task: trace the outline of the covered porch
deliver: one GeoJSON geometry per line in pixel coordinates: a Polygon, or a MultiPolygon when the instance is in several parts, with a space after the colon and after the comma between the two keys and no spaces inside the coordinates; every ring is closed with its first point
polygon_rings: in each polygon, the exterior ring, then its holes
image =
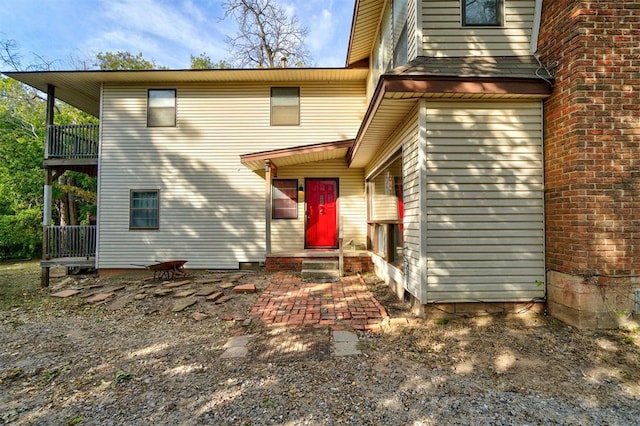
{"type": "Polygon", "coordinates": [[[49,272],[51,267],[60,266],[70,268],[94,269],[96,264],[97,227],[94,223],[87,225],[53,225],[52,206],[53,202],[52,189],[53,183],[68,170],[96,177],[98,173],[98,161],[100,124],[54,125],[56,89],[53,85],[47,85],[47,127],[43,165],[45,169],[43,223],[42,267],[41,286],[46,287],[49,283],[49,272]]]}
{"type": "Polygon", "coordinates": [[[265,266],[267,270],[303,271],[313,262],[336,262],[341,276],[345,273],[372,271],[371,259],[367,250],[365,188],[362,169],[348,167],[346,163],[347,152],[353,145],[353,140],[346,140],[245,154],[241,156],[242,164],[265,178],[265,266]],[[336,193],[323,192],[316,194],[316,183],[324,184],[336,193]],[[333,219],[325,220],[333,214],[333,219]]]}

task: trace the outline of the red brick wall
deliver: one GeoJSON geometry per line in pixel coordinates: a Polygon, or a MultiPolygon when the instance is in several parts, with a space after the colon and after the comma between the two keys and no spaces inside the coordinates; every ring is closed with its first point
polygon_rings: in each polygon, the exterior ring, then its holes
{"type": "Polygon", "coordinates": [[[640,3],[636,0],[595,1],[577,0],[545,0],[538,48],[542,63],[555,72],[556,83],[553,94],[545,103],[545,134],[546,228],[547,267],[553,270],[572,275],[587,276],[640,274],[640,3]]]}

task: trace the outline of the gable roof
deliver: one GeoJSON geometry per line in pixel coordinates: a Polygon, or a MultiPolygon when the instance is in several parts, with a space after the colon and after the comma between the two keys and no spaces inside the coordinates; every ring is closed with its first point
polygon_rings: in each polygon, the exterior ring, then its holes
{"type": "Polygon", "coordinates": [[[7,72],[3,74],[46,93],[49,84],[56,87],[56,98],[94,116],[99,117],[101,87],[104,83],[149,85],[158,84],[204,83],[218,82],[231,83],[243,83],[252,82],[269,84],[310,82],[317,81],[365,81],[368,70],[364,69],[329,68],[276,68],[272,69],[226,69],[204,70],[143,70],[121,71],[61,71],[7,72]]]}
{"type": "Polygon", "coordinates": [[[381,0],[356,0],[354,10],[346,62],[347,67],[354,66],[369,58],[377,34],[381,16],[385,2],[381,0]]]}

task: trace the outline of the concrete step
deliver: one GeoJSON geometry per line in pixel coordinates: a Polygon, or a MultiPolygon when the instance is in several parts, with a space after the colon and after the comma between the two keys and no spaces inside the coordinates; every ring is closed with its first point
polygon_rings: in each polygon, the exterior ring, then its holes
{"type": "Polygon", "coordinates": [[[337,270],[339,267],[339,262],[336,260],[323,260],[314,259],[310,260],[302,260],[302,270],[337,270]]]}
{"type": "Polygon", "coordinates": [[[301,275],[303,279],[327,282],[335,281],[340,278],[339,263],[337,260],[311,259],[303,260],[301,275]]]}

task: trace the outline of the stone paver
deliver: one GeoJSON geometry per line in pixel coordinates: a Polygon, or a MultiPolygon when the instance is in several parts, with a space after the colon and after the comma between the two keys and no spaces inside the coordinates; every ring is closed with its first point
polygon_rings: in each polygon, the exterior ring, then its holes
{"type": "Polygon", "coordinates": [[[358,338],[356,333],[351,332],[342,330],[336,330],[332,332],[334,342],[339,343],[352,343],[356,344],[358,342],[358,338]]]}
{"type": "Polygon", "coordinates": [[[357,355],[362,354],[355,344],[348,342],[335,342],[334,345],[334,352],[335,356],[346,356],[357,355]]]}
{"type": "Polygon", "coordinates": [[[193,295],[198,290],[192,289],[185,289],[174,294],[173,298],[184,298],[193,295]]]}
{"type": "Polygon", "coordinates": [[[221,358],[229,359],[230,358],[239,358],[246,357],[248,353],[247,345],[249,342],[251,336],[245,335],[241,336],[237,336],[231,337],[222,348],[226,350],[221,354],[221,358]]]}
{"type": "Polygon", "coordinates": [[[374,297],[358,276],[343,277],[338,282],[330,283],[321,283],[305,282],[295,275],[282,272],[275,275],[266,289],[258,298],[251,310],[251,315],[267,325],[280,326],[302,326],[325,325],[337,329],[343,325],[351,327],[357,330],[379,330],[382,321],[388,317],[385,309],[374,297]]]}
{"type": "Polygon", "coordinates": [[[199,289],[195,295],[198,296],[208,296],[212,294],[217,291],[217,286],[213,285],[205,285],[199,289]]]}
{"type": "Polygon", "coordinates": [[[214,304],[221,304],[226,302],[232,299],[233,297],[229,295],[225,295],[217,299],[210,299],[208,300],[213,300],[214,304]]]}
{"type": "MultiPolygon", "coordinates": [[[[206,299],[210,301],[214,301],[218,300],[224,296],[224,293],[220,291],[216,292],[207,296],[206,299]]],[[[197,293],[196,295],[198,295],[197,293]]]]}
{"type": "Polygon", "coordinates": [[[206,314],[201,312],[193,312],[190,317],[196,321],[201,321],[209,317],[210,316],[206,314]]]}
{"type": "Polygon", "coordinates": [[[73,289],[69,289],[67,290],[60,291],[51,295],[52,297],[65,298],[73,296],[80,293],[80,290],[73,289]]]}
{"type": "Polygon", "coordinates": [[[185,281],[171,282],[166,282],[161,285],[165,288],[174,289],[172,288],[177,288],[184,285],[191,283],[191,281],[189,280],[183,280],[185,281]]]}
{"type": "Polygon", "coordinates": [[[343,356],[358,355],[362,352],[357,348],[358,340],[357,334],[352,332],[339,330],[334,330],[333,333],[334,348],[334,352],[335,356],[343,356]]]}
{"type": "Polygon", "coordinates": [[[87,300],[89,303],[96,303],[104,301],[109,299],[113,297],[115,294],[114,292],[109,292],[107,293],[99,293],[93,296],[87,300]]]}
{"type": "Polygon", "coordinates": [[[196,303],[197,303],[197,299],[194,297],[190,297],[186,298],[180,299],[173,305],[172,312],[179,312],[196,303]]]}
{"type": "Polygon", "coordinates": [[[220,357],[223,358],[227,359],[232,358],[242,358],[247,356],[248,352],[248,348],[244,346],[240,347],[234,347],[227,349],[222,353],[220,357]]]}
{"type": "Polygon", "coordinates": [[[254,293],[258,290],[257,289],[255,284],[244,284],[242,285],[234,286],[233,291],[237,293],[254,293]]]}

